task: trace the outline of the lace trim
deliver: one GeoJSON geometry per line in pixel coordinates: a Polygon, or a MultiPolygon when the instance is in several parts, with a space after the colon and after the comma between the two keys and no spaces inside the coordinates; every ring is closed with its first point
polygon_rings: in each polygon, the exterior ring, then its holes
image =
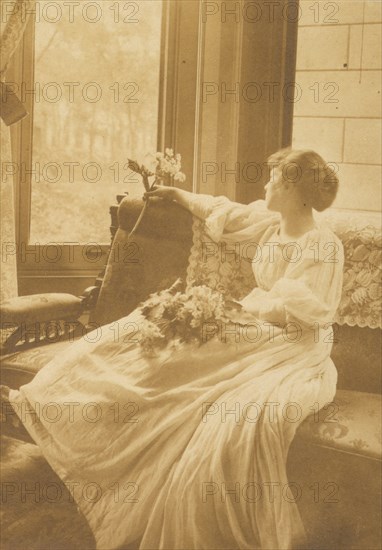
{"type": "Polygon", "coordinates": [[[216,243],[204,232],[204,221],[194,217],[192,229],[193,229],[193,243],[190,254],[187,272],[187,286],[199,285],[204,284],[215,290],[218,290],[224,294],[238,300],[244,297],[257,285],[252,271],[252,267],[250,262],[241,261],[239,254],[235,254],[229,246],[222,242],[216,243]]]}

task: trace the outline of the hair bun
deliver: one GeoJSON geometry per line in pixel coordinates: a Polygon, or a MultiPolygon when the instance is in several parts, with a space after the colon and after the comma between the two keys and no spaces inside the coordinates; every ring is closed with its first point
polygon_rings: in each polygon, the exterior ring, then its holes
{"type": "Polygon", "coordinates": [[[320,212],[330,207],[334,200],[338,191],[339,181],[333,168],[329,165],[320,157],[321,163],[322,178],[319,178],[313,194],[311,204],[314,209],[320,212]]]}

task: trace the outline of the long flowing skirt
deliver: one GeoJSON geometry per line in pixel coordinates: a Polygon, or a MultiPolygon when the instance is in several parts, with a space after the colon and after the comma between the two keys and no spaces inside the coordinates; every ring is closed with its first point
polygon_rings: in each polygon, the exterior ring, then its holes
{"type": "Polygon", "coordinates": [[[263,323],[254,331],[221,333],[202,345],[184,344],[174,350],[170,345],[154,355],[146,354],[138,342],[141,311],[135,310],[132,314],[68,345],[68,349],[42,369],[31,383],[11,392],[10,399],[17,413],[51,465],[68,487],[92,529],[99,549],[114,549],[134,544],[141,549],[290,549],[303,540],[304,531],[293,495],[287,492],[286,460],[289,446],[300,423],[317,408],[331,401],[335,395],[337,372],[330,358],[330,344],[314,342],[314,333],[307,329],[298,338],[263,323]]]}

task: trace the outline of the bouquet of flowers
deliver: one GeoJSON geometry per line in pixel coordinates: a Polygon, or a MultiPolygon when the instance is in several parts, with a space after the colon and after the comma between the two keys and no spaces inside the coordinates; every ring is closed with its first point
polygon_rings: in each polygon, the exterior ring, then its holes
{"type": "Polygon", "coordinates": [[[212,338],[217,332],[219,324],[228,321],[224,296],[219,292],[212,289],[205,285],[189,287],[183,291],[179,290],[183,283],[179,278],[171,288],[151,295],[142,305],[141,311],[145,319],[141,328],[141,338],[140,343],[146,351],[152,351],[156,348],[166,347],[170,340],[175,347],[183,342],[192,342],[200,345],[212,338]],[[211,323],[216,330],[206,330],[207,327],[211,328],[211,323]]]}
{"type": "Polygon", "coordinates": [[[184,182],[186,178],[185,174],[181,170],[181,155],[174,153],[173,149],[166,148],[164,153],[160,152],[146,155],[144,162],[141,165],[136,161],[128,159],[128,167],[133,171],[141,175],[142,177],[145,190],[148,191],[155,185],[166,183],[170,185],[175,181],[180,182],[184,182]],[[150,186],[148,178],[151,177],[155,177],[153,182],[150,186]]]}

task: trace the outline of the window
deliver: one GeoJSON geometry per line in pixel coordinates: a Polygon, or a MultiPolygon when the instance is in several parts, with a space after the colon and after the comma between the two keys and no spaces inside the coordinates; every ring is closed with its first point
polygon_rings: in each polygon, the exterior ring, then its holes
{"type": "Polygon", "coordinates": [[[44,243],[51,242],[108,243],[110,239],[109,229],[109,205],[113,203],[117,194],[127,191],[133,196],[142,195],[142,185],[136,176],[127,169],[127,158],[136,158],[147,152],[156,152],[157,143],[158,110],[162,1],[116,2],[112,0],[99,2],[90,2],[81,6],[58,4],[47,1],[37,3],[35,30],[35,46],[33,140],[31,180],[31,202],[30,243],[44,243]]]}
{"type": "Polygon", "coordinates": [[[104,266],[110,241],[110,205],[116,204],[116,196],[127,192],[132,196],[142,196],[143,187],[137,176],[126,169],[127,158],[142,159],[142,155],[171,146],[182,153],[187,180],[183,187],[191,189],[193,180],[195,113],[199,14],[200,4],[192,0],[154,0],[128,1],[97,0],[86,3],[68,2],[62,3],[46,1],[36,3],[36,16],[29,21],[24,37],[7,76],[31,115],[12,127],[12,149],[17,168],[16,181],[18,265],[19,293],[24,294],[58,291],[80,294],[87,286],[94,284],[94,278],[104,266]]]}

